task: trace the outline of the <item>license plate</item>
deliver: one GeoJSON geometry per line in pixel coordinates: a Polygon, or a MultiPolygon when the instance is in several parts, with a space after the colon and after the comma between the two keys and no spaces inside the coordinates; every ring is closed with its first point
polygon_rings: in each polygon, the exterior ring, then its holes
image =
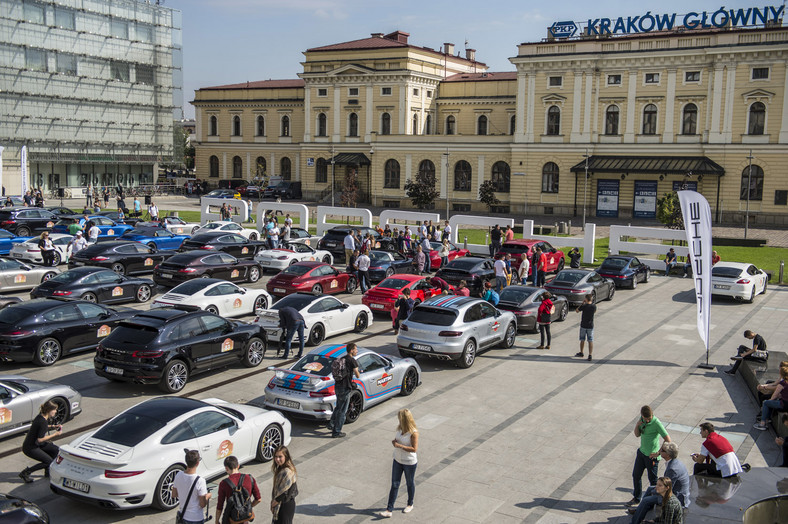
{"type": "Polygon", "coordinates": [[[279,405],[290,408],[295,409],[300,409],[300,403],[298,402],[288,400],[284,399],[277,399],[276,402],[279,405]]]}
{"type": "Polygon", "coordinates": [[[369,305],[371,306],[369,307],[376,309],[383,309],[386,307],[382,304],[373,303],[369,305]]]}
{"type": "Polygon", "coordinates": [[[412,344],[412,349],[417,350],[428,351],[432,351],[432,347],[428,345],[416,344],[412,344]]]}
{"type": "Polygon", "coordinates": [[[173,275],[171,274],[163,273],[162,272],[161,277],[166,278],[173,278],[173,275]]]}
{"type": "Polygon", "coordinates": [[[118,375],[123,375],[124,370],[123,369],[114,367],[106,366],[105,368],[105,372],[118,375]]]}
{"type": "Polygon", "coordinates": [[[337,243],[335,242],[326,242],[326,246],[329,247],[336,247],[337,245],[337,243]]]}
{"type": "Polygon", "coordinates": [[[90,489],[89,483],[80,482],[66,478],[64,478],[62,483],[64,487],[76,490],[84,493],[88,493],[90,489]]]}
{"type": "Polygon", "coordinates": [[[715,288],[713,289],[729,290],[731,286],[727,285],[721,285],[715,284],[713,287],[715,288]]]}
{"type": "Polygon", "coordinates": [[[286,293],[286,290],[282,288],[274,288],[274,292],[277,293],[286,293]]]}

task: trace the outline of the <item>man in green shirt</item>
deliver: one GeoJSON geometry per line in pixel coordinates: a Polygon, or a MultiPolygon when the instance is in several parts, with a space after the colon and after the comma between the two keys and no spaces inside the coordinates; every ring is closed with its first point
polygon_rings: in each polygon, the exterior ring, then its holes
{"type": "Polygon", "coordinates": [[[664,442],[671,442],[670,438],[662,423],[654,415],[650,406],[646,405],[641,408],[641,415],[635,425],[634,432],[635,436],[640,438],[641,442],[636,454],[636,458],[633,470],[633,499],[626,504],[630,506],[637,506],[640,502],[642,491],[642,477],[644,470],[647,472],[650,486],[656,485],[659,454],[661,447],[659,440],[660,435],[664,442]]]}
{"type": "Polygon", "coordinates": [[[76,235],[77,231],[82,231],[82,227],[77,219],[74,219],[70,225],[69,223],[68,230],[69,234],[73,236],[76,235]]]}

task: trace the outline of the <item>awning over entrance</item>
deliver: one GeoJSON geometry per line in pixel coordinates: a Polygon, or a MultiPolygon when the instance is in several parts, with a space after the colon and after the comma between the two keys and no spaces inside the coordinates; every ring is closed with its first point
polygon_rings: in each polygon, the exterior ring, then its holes
{"type": "MultiPolygon", "coordinates": [[[[596,155],[588,157],[588,171],[595,173],[615,173],[619,174],[628,173],[677,174],[685,175],[691,173],[695,175],[724,175],[725,171],[720,165],[705,157],[646,156],[603,156],[596,155]]],[[[571,172],[584,172],[586,168],[586,161],[584,160],[571,168],[571,172]]]]}
{"type": "Polygon", "coordinates": [[[333,163],[337,165],[355,165],[359,166],[364,165],[371,165],[371,160],[362,153],[340,153],[329,159],[329,163],[333,163]]]}

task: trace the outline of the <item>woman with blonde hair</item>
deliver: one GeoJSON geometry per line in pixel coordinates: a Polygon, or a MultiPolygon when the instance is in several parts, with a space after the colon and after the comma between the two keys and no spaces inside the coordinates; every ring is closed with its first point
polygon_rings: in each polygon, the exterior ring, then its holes
{"type": "Polygon", "coordinates": [[[415,473],[417,464],[418,432],[412,413],[407,409],[401,409],[398,413],[398,424],[392,444],[395,448],[392,469],[392,482],[386,510],[380,513],[382,517],[391,517],[403,473],[405,474],[408,498],[407,504],[402,513],[409,513],[413,509],[415,486],[415,473]]]}
{"type": "Polygon", "coordinates": [[[271,509],[273,516],[273,524],[292,524],[294,517],[296,507],[295,498],[298,494],[297,479],[297,472],[287,447],[281,445],[275,452],[274,459],[272,464],[273,482],[271,509]]]}
{"type": "Polygon", "coordinates": [[[659,522],[662,524],[682,524],[684,512],[681,504],[677,497],[672,490],[672,480],[665,476],[658,479],[655,488],[658,495],[662,496],[662,511],[660,516],[656,521],[644,520],[646,523],[659,522]]]}

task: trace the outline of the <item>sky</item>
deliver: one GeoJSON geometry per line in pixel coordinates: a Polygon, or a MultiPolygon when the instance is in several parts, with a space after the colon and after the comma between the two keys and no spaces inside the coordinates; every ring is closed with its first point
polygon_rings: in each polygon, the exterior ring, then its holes
{"type": "Polygon", "coordinates": [[[746,7],[782,6],[782,0],[766,0],[762,2],[726,2],[702,0],[679,1],[675,0],[632,2],[605,0],[561,0],[555,4],[530,0],[489,0],[485,2],[462,0],[257,0],[163,0],[164,6],[182,11],[184,58],[184,110],[187,118],[193,118],[194,110],[190,103],[197,88],[259,80],[293,78],[302,70],[303,52],[309,48],[368,37],[373,33],[381,32],[385,34],[398,30],[410,33],[409,43],[439,49],[445,41],[455,43],[455,52],[464,53],[465,41],[476,51],[476,59],[487,64],[491,71],[514,71],[509,58],[516,55],[518,43],[538,41],[547,36],[547,28],[555,21],[573,20],[584,23],[589,19],[677,13],[697,12],[746,7]]]}

